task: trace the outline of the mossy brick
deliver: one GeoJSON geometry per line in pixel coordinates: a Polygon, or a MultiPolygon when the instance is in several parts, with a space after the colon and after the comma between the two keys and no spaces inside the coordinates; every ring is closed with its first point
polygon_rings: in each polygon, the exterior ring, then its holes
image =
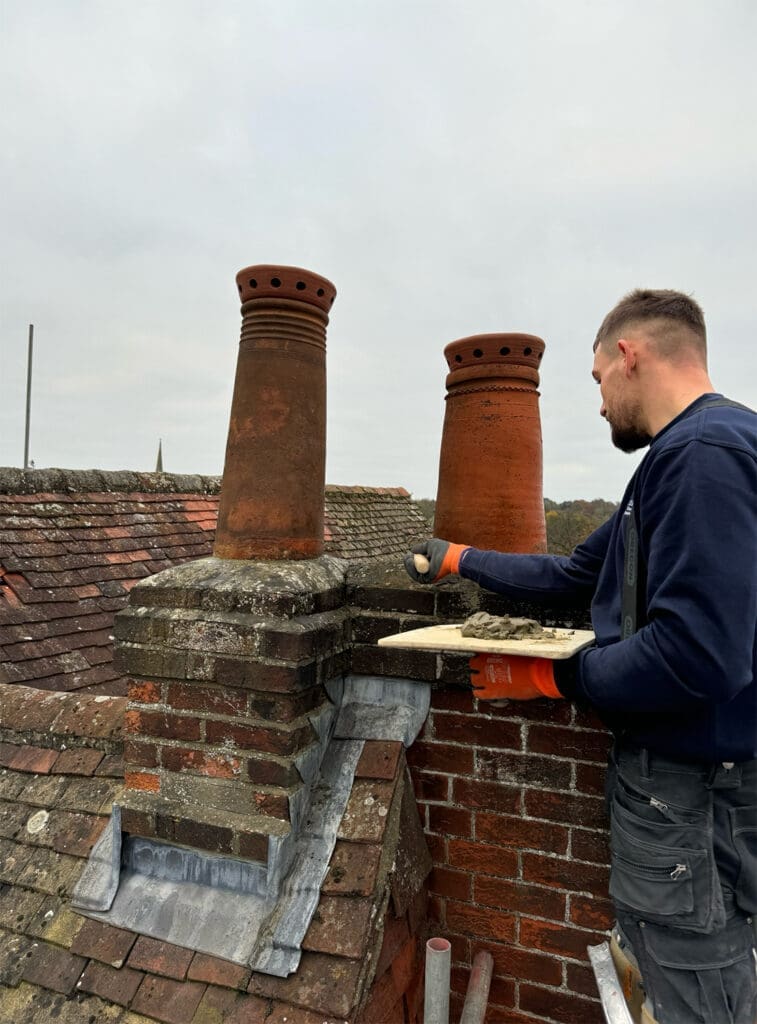
{"type": "Polygon", "coordinates": [[[53,817],[52,838],[53,848],[58,852],[84,858],[88,857],[94,845],[108,824],[105,816],[84,814],[62,811],[56,811],[53,817]]]}
{"type": "MultiPolygon", "coordinates": [[[[23,935],[15,935],[0,928],[0,986],[17,986],[21,980],[26,963],[27,955],[30,951],[33,943],[31,939],[23,935]]],[[[6,1017],[6,1020],[15,1022],[16,1018],[6,1017]]],[[[2,1012],[2,1002],[0,1002],[0,1012],[2,1012]]]]}
{"type": "MultiPolygon", "coordinates": [[[[209,984],[191,1020],[191,1024],[273,1024],[271,1018],[272,1006],[270,1001],[248,994],[209,984]]],[[[288,1007],[290,1013],[287,1024],[298,1024],[294,1007],[288,1007]]],[[[320,1018],[317,1024],[327,1024],[320,1018]]],[[[243,967],[238,969],[248,974],[243,967]]]]}
{"type": "Polygon", "coordinates": [[[44,901],[45,897],[39,893],[15,887],[1,887],[0,892],[0,918],[4,927],[14,932],[25,933],[30,921],[32,920],[44,901]]]}
{"type": "Polygon", "coordinates": [[[374,843],[382,841],[388,820],[390,808],[396,785],[390,782],[360,779],[355,779],[338,831],[338,838],[348,840],[374,843]]]}
{"type": "Polygon", "coordinates": [[[57,735],[86,737],[89,742],[100,739],[120,740],[124,713],[127,702],[125,697],[104,696],[72,697],[53,723],[51,731],[57,735]]]}
{"type": "Polygon", "coordinates": [[[11,884],[16,882],[32,858],[33,851],[30,847],[8,840],[0,839],[0,882],[11,884]]]}
{"type": "Polygon", "coordinates": [[[378,879],[382,848],[381,844],[370,844],[337,840],[322,887],[322,893],[330,895],[361,896],[373,896],[378,879]]]}
{"type": "Polygon", "coordinates": [[[28,805],[20,803],[12,803],[3,801],[0,805],[0,838],[11,839],[23,839],[22,831],[29,818],[34,812],[28,805]]]}
{"type": "Polygon", "coordinates": [[[47,895],[27,926],[27,934],[50,942],[58,946],[69,948],[77,935],[84,922],[84,918],[70,910],[65,900],[56,895],[47,895]]]}
{"type": "Polygon", "coordinates": [[[92,776],[105,756],[101,750],[83,748],[72,748],[61,751],[54,765],[53,770],[55,774],[92,776]]]}
{"type": "Polygon", "coordinates": [[[73,778],[68,780],[65,788],[57,800],[57,806],[64,809],[92,813],[109,813],[106,809],[120,788],[121,782],[105,778],[73,778]]]}
{"type": "Polygon", "coordinates": [[[80,859],[45,848],[33,849],[15,881],[20,885],[53,895],[69,895],[84,866],[80,859]]]}

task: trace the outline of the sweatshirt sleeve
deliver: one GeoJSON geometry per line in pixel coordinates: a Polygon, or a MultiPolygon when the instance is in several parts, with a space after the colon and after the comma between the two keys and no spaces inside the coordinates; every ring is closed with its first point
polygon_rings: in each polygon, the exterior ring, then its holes
{"type": "Polygon", "coordinates": [[[661,452],[647,473],[640,492],[640,546],[647,565],[647,624],[628,639],[602,647],[588,648],[558,670],[558,686],[566,696],[587,700],[600,709],[615,711],[665,711],[728,701],[751,682],[757,613],[757,528],[755,520],[755,496],[757,492],[757,462],[746,450],[694,439],[682,447],[661,452]]]}
{"type": "Polygon", "coordinates": [[[543,600],[555,595],[591,596],[607,552],[614,517],[611,517],[568,556],[512,554],[469,548],[463,553],[460,564],[460,575],[473,580],[488,589],[503,595],[521,599],[543,600]]]}

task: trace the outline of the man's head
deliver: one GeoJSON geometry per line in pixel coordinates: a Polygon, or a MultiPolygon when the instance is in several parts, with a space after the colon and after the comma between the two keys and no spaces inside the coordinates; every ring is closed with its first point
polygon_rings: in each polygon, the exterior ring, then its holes
{"type": "Polygon", "coordinates": [[[629,452],[646,446],[654,435],[658,392],[670,390],[670,384],[678,377],[683,382],[692,371],[698,376],[706,373],[706,331],[702,310],[692,298],[678,291],[637,289],[624,297],[605,317],[594,342],[594,365],[592,374],[600,386],[602,397],[601,415],[610,423],[613,443],[622,450],[629,452]]]}

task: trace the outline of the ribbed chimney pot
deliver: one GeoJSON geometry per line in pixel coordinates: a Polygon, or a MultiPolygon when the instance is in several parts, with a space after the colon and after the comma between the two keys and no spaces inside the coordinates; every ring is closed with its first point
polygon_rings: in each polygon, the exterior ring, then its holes
{"type": "Polygon", "coordinates": [[[546,551],[546,535],[542,485],[542,443],[538,401],[539,368],[545,347],[543,339],[527,334],[501,333],[470,336],[448,344],[443,351],[450,371],[446,379],[447,394],[441,449],[434,533],[445,539],[486,549],[526,553],[546,551]]]}
{"type": "Polygon", "coordinates": [[[230,419],[214,553],[218,558],[266,560],[311,559],[323,553],[326,422],[326,325],[336,291],[332,282],[307,270],[290,266],[256,265],[241,270],[236,276],[243,320],[230,419]]]}

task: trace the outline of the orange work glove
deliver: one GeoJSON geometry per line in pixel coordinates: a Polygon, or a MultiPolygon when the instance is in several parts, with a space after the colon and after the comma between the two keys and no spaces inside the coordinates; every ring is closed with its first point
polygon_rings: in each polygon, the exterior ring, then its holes
{"type": "Polygon", "coordinates": [[[529,700],[544,697],[556,699],[563,698],[555,683],[552,660],[528,656],[514,656],[491,654],[479,654],[470,660],[469,664],[474,695],[483,700],[507,699],[516,700],[529,700]]]}
{"type": "Polygon", "coordinates": [[[470,545],[456,544],[435,537],[423,543],[415,546],[404,558],[404,565],[413,582],[427,584],[435,582],[450,574],[458,574],[461,554],[467,549],[470,545]]]}

